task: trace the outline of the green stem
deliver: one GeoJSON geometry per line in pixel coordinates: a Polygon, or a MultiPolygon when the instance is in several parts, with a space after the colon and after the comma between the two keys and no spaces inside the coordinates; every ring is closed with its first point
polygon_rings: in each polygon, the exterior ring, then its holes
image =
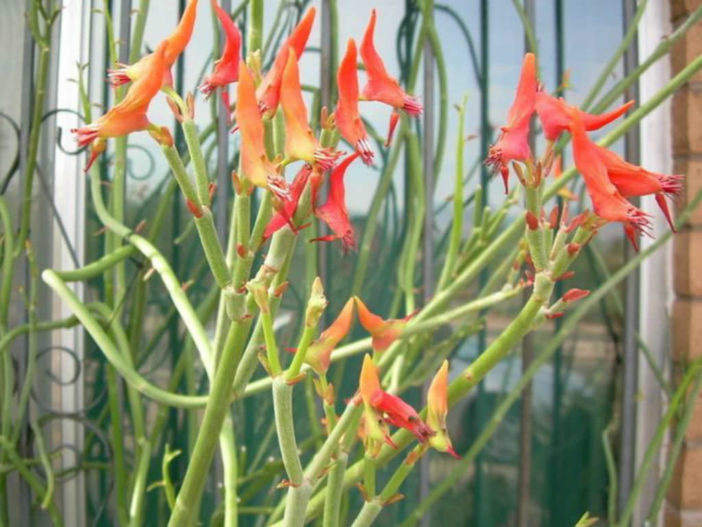
{"type": "Polygon", "coordinates": [[[152,243],[134,232],[111,216],[107,210],[102,199],[99,175],[94,169],[90,174],[92,200],[95,211],[101,222],[112,232],[128,241],[147,258],[154,269],[159,275],[171,299],[195,343],[206,370],[211,371],[212,367],[212,353],[210,343],[204,329],[187,297],[168,262],[152,243]]]}
{"type": "MultiPolygon", "coordinates": [[[[675,469],[678,465],[678,460],[685,437],[687,431],[694,415],[699,395],[702,390],[702,372],[698,368],[696,374],[693,374],[694,382],[684,403],[684,409],[680,420],[676,428],[668,456],[666,462],[664,471],[660,479],[655,495],[648,512],[647,518],[651,525],[654,525],[658,517],[659,510],[663,503],[672,479],[675,469]]],[[[699,358],[695,364],[691,365],[690,370],[694,369],[699,365],[699,358]]]]}
{"type": "MultiPolygon", "coordinates": [[[[651,468],[658,456],[660,447],[673,420],[678,414],[680,406],[684,403],[690,385],[694,380],[699,392],[699,382],[702,378],[702,360],[698,360],[688,368],[679,386],[670,402],[667,410],[658,426],[654,435],[648,445],[638,469],[633,485],[619,519],[618,526],[623,527],[630,525],[632,515],[651,468]]],[[[696,404],[696,400],[692,399],[692,405],[696,404]]]]}
{"type": "Polygon", "coordinates": [[[303,331],[302,335],[292,362],[287,372],[286,377],[288,381],[295,379],[300,373],[308,348],[314,337],[316,332],[316,328],[305,325],[303,331]]]}
{"type": "Polygon", "coordinates": [[[351,527],[368,527],[373,524],[375,520],[382,510],[382,505],[379,500],[373,498],[373,500],[364,502],[364,504],[360,512],[351,525],[351,527]]]}
{"type": "MultiPolygon", "coordinates": [[[[454,272],[463,233],[463,215],[464,211],[463,200],[463,184],[465,133],[465,116],[467,101],[467,96],[464,97],[458,111],[458,118],[459,120],[457,134],[456,159],[453,199],[453,216],[449,241],[449,245],[437,288],[439,290],[443,289],[454,272]]],[[[480,206],[476,201],[475,206],[480,206]]]]}
{"type": "Polygon", "coordinates": [[[113,449],[113,461],[115,478],[116,502],[117,516],[119,525],[123,526],[128,524],[129,518],[129,513],[127,505],[128,478],[124,456],[122,412],[120,405],[119,395],[118,380],[115,369],[112,365],[108,364],[105,371],[108,393],[108,403],[110,410],[110,427],[113,449]]]}
{"type": "Polygon", "coordinates": [[[222,458],[222,464],[225,494],[224,495],[224,508],[225,512],[224,527],[236,527],[238,522],[238,510],[237,481],[238,467],[234,429],[232,420],[230,415],[226,415],[220,434],[220,450],[222,458]]]}
{"type": "Polygon", "coordinates": [[[62,298],[77,317],[96,343],[107,359],[115,368],[130,386],[159,403],[170,406],[186,408],[195,408],[203,406],[207,400],[207,396],[188,396],[172,393],[155,386],[133,369],[124,359],[112,341],[86,307],[79,301],[77,297],[56,274],[53,270],[47,269],[41,275],[44,282],[51,287],[58,296],[62,298]]]}
{"type": "Polygon", "coordinates": [[[140,0],[139,6],[136,11],[137,15],[133,25],[133,30],[132,39],[130,47],[129,61],[133,64],[139,59],[145,30],[147,15],[148,15],[150,0],[140,0]]]}
{"type": "Polygon", "coordinates": [[[634,37],[636,36],[639,23],[645,11],[648,0],[641,0],[638,4],[637,9],[624,37],[618,46],[613,55],[605,66],[601,71],[599,76],[591,88],[581,106],[583,110],[588,110],[604,85],[610,77],[614,68],[618,65],[621,58],[629,47],[634,37]]]}
{"type": "Polygon", "coordinates": [[[200,144],[196,125],[192,119],[185,119],[182,124],[185,139],[192,163],[195,174],[195,184],[200,204],[209,206],[210,202],[209,191],[209,185],[210,183],[208,175],[207,168],[200,144]]]}
{"type": "Polygon", "coordinates": [[[248,35],[247,45],[249,54],[261,49],[262,43],[263,26],[264,6],[263,0],[249,0],[249,24],[247,29],[248,35]]]}
{"type": "Polygon", "coordinates": [[[14,257],[18,257],[29,234],[32,206],[33,181],[38,161],[38,154],[45,95],[47,87],[51,54],[50,46],[53,24],[49,24],[46,30],[45,40],[36,42],[40,49],[37,69],[36,88],[33,104],[33,110],[29,140],[29,147],[26,166],[24,172],[20,226],[14,257]]]}

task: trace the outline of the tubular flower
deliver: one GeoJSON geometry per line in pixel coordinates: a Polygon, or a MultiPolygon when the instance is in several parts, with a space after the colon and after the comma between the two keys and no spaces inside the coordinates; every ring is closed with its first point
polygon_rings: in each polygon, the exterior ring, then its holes
{"type": "Polygon", "coordinates": [[[387,141],[389,145],[399,116],[395,110],[403,110],[409,115],[415,117],[421,114],[423,109],[421,102],[417,98],[407,94],[400,86],[397,80],[388,74],[381,58],[375,48],[373,39],[376,21],[376,10],[373,8],[370,20],[361,43],[359,51],[366,69],[367,81],[361,93],[361,99],[377,101],[390,105],[395,109],[391,118],[387,141]]]}
{"type": "Polygon", "coordinates": [[[597,130],[610,123],[628,111],[635,104],[632,99],[613,111],[598,115],[590,114],[567,104],[564,99],[554,97],[540,90],[536,95],[535,109],[542,124],[545,138],[550,141],[556,140],[561,133],[570,129],[571,123],[571,114],[576,111],[586,131],[597,130]]]}
{"type": "Polygon", "coordinates": [[[448,382],[448,372],[449,366],[448,361],[445,360],[433,379],[427,393],[427,425],[434,431],[434,435],[429,439],[430,446],[442,452],[446,452],[457,458],[460,458],[454,450],[446,428],[446,418],[448,411],[448,398],[447,394],[448,382]]]}
{"type": "Polygon", "coordinates": [[[537,89],[536,66],[536,59],[533,53],[527,53],[524,58],[519,81],[514,101],[507,115],[507,124],[501,127],[501,133],[499,139],[489,150],[486,164],[490,165],[500,171],[504,184],[506,194],[508,190],[509,162],[514,160],[523,161],[531,157],[531,152],[528,139],[530,119],[534,111],[537,89]]]}
{"type": "Polygon", "coordinates": [[[627,162],[615,153],[604,148],[597,146],[600,157],[606,168],[610,180],[613,184],[624,197],[631,197],[649,195],[653,194],[671,229],[675,232],[675,227],[664,194],[677,195],[682,189],[682,175],[667,175],[650,172],[642,167],[627,162]]]}
{"type": "Polygon", "coordinates": [[[351,297],[344,306],[338,316],[330,326],[322,332],[320,336],[309,346],[304,360],[319,374],[324,374],[328,369],[330,365],[331,357],[332,352],[342,339],[345,338],[349,331],[353,320],[354,301],[351,297]]]}
{"type": "Polygon", "coordinates": [[[608,177],[607,168],[601,157],[599,149],[587,136],[584,126],[578,115],[573,111],[571,129],[573,137],[573,152],[576,167],[583,177],[596,214],[607,221],[620,222],[624,225],[624,230],[634,247],[638,249],[636,238],[636,233],[647,233],[649,222],[647,215],[627,201],[608,177]]]}
{"type": "Polygon", "coordinates": [[[253,78],[244,61],[239,61],[239,81],[237,87],[237,101],[236,116],[241,135],[241,169],[245,178],[255,185],[261,187],[268,188],[275,194],[284,199],[288,197],[288,190],[285,180],[279,175],[275,166],[267,157],[264,144],[264,130],[262,118],[257,105],[253,78]]]}
{"type": "Polygon", "coordinates": [[[288,159],[297,160],[303,160],[315,164],[323,171],[330,169],[340,154],[332,149],[320,147],[308,123],[307,112],[301,90],[297,60],[294,50],[290,49],[288,55],[287,63],[284,70],[280,91],[280,99],[285,122],[285,154],[288,159]]]}
{"type": "Polygon", "coordinates": [[[283,75],[288,59],[288,51],[292,49],[297,59],[302,56],[314,22],[316,12],[315,8],[311,8],[290,35],[288,39],[284,42],[279,51],[270,70],[266,73],[261,83],[258,87],[256,93],[260,108],[263,113],[268,116],[273,115],[277,109],[280,97],[281,86],[283,75]]]}
{"type": "Polygon", "coordinates": [[[336,125],[342,137],[347,140],[361,156],[364,163],[368,165],[372,164],[374,154],[369,143],[366,130],[358,110],[358,104],[359,90],[357,72],[356,46],[353,39],[349,39],[346,53],[338,69],[337,75],[339,98],[334,116],[336,125]]]}
{"type": "Polygon", "coordinates": [[[408,320],[414,315],[412,314],[402,319],[390,319],[386,320],[379,316],[372,313],[358,297],[355,297],[357,305],[359,320],[362,326],[371,334],[373,351],[378,352],[383,352],[398,338],[406,326],[408,320]]]}
{"type": "MultiPolygon", "coordinates": [[[[166,66],[163,72],[162,86],[172,86],[172,77],[170,69],[189,42],[193,31],[196,15],[198,0],[190,0],[184,11],[180,21],[173,33],[162,42],[167,42],[167,46],[164,57],[166,66]]],[[[136,80],[148,72],[149,68],[149,59],[152,53],[143,57],[135,63],[131,65],[119,64],[117,69],[108,70],[108,77],[112,86],[116,87],[136,80]]]]}
{"type": "Polygon", "coordinates": [[[149,128],[150,124],[146,115],[150,102],[160,89],[163,72],[165,65],[165,52],[167,45],[164,41],[155,52],[149,56],[147,74],[137,79],[129,89],[123,100],[94,122],[82,128],[70,130],[76,134],[78,145],[82,147],[91,144],[91,155],[85,169],[86,173],[97,157],[106,149],[106,138],[118,137],[149,128]]]}
{"type": "Polygon", "coordinates": [[[237,26],[225,11],[213,0],[212,5],[219,20],[225,35],[225,43],[223,52],[220,58],[215,62],[215,66],[212,74],[206,77],[199,88],[206,98],[210,96],[215,89],[222,88],[222,99],[226,108],[229,108],[229,93],[226,86],[238,80],[238,65],[240,58],[241,34],[237,26]]]}
{"type": "Polygon", "coordinates": [[[359,382],[359,390],[364,406],[364,424],[366,439],[366,447],[372,455],[376,455],[382,440],[395,447],[391,440],[385,422],[409,430],[421,443],[426,443],[432,435],[432,431],[421,419],[415,410],[400,398],[382,390],[379,379],[377,369],[370,355],[365,354],[359,382]]]}
{"type": "Polygon", "coordinates": [[[272,217],[264,232],[264,239],[268,238],[281,228],[287,224],[294,232],[298,229],[292,222],[293,217],[297,209],[298,204],[305,187],[310,179],[313,168],[310,164],[305,164],[298,172],[290,186],[289,197],[282,201],[282,205],[272,217]]]}
{"type": "Polygon", "coordinates": [[[313,241],[331,241],[335,239],[341,239],[345,250],[355,247],[356,244],[353,226],[350,221],[345,199],[345,193],[344,178],[347,167],[359,156],[359,153],[354,153],[346,158],[332,170],[329,182],[329,189],[327,200],[324,205],[316,209],[315,214],[328,225],[332,232],[332,234],[314,239],[313,241]]]}

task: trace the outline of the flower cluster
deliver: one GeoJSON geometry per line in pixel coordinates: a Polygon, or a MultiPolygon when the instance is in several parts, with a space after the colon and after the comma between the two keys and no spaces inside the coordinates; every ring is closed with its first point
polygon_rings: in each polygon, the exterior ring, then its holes
{"type": "MultiPolygon", "coordinates": [[[[375,457],[383,443],[395,447],[390,437],[388,425],[404,428],[411,432],[420,443],[429,445],[442,452],[447,452],[457,457],[453,449],[446,430],[448,371],[448,362],[445,361],[433,381],[427,394],[428,414],[426,423],[413,408],[399,397],[384,391],[381,387],[377,367],[371,355],[365,355],[360,375],[358,399],[364,406],[362,425],[359,432],[370,455],[375,457]]],[[[371,312],[357,296],[348,300],[335,320],[308,348],[305,357],[305,362],[321,376],[325,375],[331,363],[331,355],[337,345],[346,337],[353,323],[354,305],[358,311],[359,320],[364,329],[371,335],[375,356],[379,356],[396,340],[401,336],[411,315],[402,319],[385,319],[371,312]]]]}
{"type": "Polygon", "coordinates": [[[602,222],[618,222],[623,224],[626,233],[633,245],[637,248],[637,233],[648,233],[650,222],[648,216],[625,198],[638,196],[653,195],[672,228],[673,224],[665,196],[680,193],[682,176],[658,174],[627,162],[616,154],[592,142],[587,132],[599,129],[623,115],[634,104],[631,100],[613,111],[599,115],[589,114],[570,104],[545,92],[538,82],[535,55],[527,53],[524,59],[516,95],[507,117],[507,124],[502,127],[498,140],[490,149],[486,163],[500,172],[507,191],[510,162],[524,162],[535,176],[531,178],[524,177],[524,171],[515,165],[515,170],[521,182],[526,186],[538,187],[542,174],[547,175],[552,167],[554,143],[564,131],[572,135],[572,149],[576,168],[583,177],[595,213],[602,222]],[[529,144],[530,121],[535,113],[539,118],[547,144],[547,155],[541,165],[544,170],[535,170],[536,165],[529,144]]]}
{"type": "MultiPolygon", "coordinates": [[[[213,8],[225,37],[224,49],[210,74],[199,88],[206,98],[216,91],[220,93],[230,121],[229,85],[237,82],[236,127],[241,137],[241,166],[237,181],[268,189],[275,195],[276,212],[264,234],[268,237],[285,225],[298,230],[293,219],[305,189],[309,188],[312,212],[328,226],[332,234],[315,239],[319,241],[341,240],[345,249],[355,247],[355,238],[345,201],[344,175],[349,165],[359,157],[367,164],[372,164],[374,155],[359,109],[359,101],[379,101],[392,107],[387,147],[402,110],[411,117],[422,113],[422,104],[402,89],[396,79],[389,75],[374,45],[376,14],[374,9],[359,49],[367,79],[363,89],[359,89],[356,42],[351,38],[337,74],[339,88],[336,109],[330,116],[323,109],[322,128],[337,132],[356,152],[337,163],[344,154],[330,144],[324,144],[309,124],[307,108],[303,99],[298,62],[304,51],[315,20],[315,8],[309,10],[279,49],[270,69],[264,73],[260,69],[260,60],[253,55],[245,62],[241,56],[241,34],[235,22],[214,0],[213,8]],[[283,155],[272,159],[266,149],[264,134],[266,120],[272,119],[280,108],[283,117],[285,138],[283,155]],[[284,178],[284,166],[297,161],[305,162],[290,185],[284,178]],[[317,196],[326,172],[330,172],[327,201],[317,206],[317,196]]],[[[150,123],[146,115],[150,102],[162,88],[169,97],[169,103],[180,121],[194,116],[194,101],[189,97],[186,109],[171,99],[179,97],[173,90],[171,68],[192,37],[198,1],[191,0],[174,32],[160,44],[157,50],[132,65],[120,65],[108,73],[114,87],[132,83],[125,97],[97,121],[75,131],[80,146],[92,145],[92,152],[86,170],[106,147],[106,139],[146,129],[162,144],[172,146],[169,130],[150,123]]]]}

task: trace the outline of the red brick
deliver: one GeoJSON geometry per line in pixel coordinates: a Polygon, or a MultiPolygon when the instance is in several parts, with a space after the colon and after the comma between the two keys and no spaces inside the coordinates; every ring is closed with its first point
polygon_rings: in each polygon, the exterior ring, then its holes
{"type": "Polygon", "coordinates": [[[702,119],[699,118],[702,114],[702,82],[689,82],[674,95],[672,106],[673,128],[673,150],[675,155],[702,154],[702,119]]]}
{"type": "Polygon", "coordinates": [[[679,360],[683,359],[689,360],[702,356],[702,301],[691,299],[679,299],[674,302],[672,323],[673,327],[673,343],[674,359],[679,360]]]}
{"type": "MultiPolygon", "coordinates": [[[[698,24],[696,26],[688,30],[686,34],[676,42],[672,48],[670,53],[672,70],[674,74],[680,71],[688,64],[702,54],[702,25],[698,24]]],[[[702,80],[702,72],[698,72],[690,79],[693,81],[698,81],[702,80]]]]}
{"type": "Polygon", "coordinates": [[[702,509],[702,446],[692,446],[685,444],[682,448],[668,493],[668,498],[672,504],[680,510],[689,509],[702,509]]]}
{"type": "Polygon", "coordinates": [[[675,267],[674,276],[675,292],[679,295],[686,297],[698,297],[702,298],[702,271],[699,264],[702,260],[702,230],[681,230],[674,238],[674,245],[675,267]]]}
{"type": "Polygon", "coordinates": [[[675,22],[682,17],[691,12],[702,4],[702,0],[670,0],[671,12],[671,20],[675,22]]]}
{"type": "MultiPolygon", "coordinates": [[[[676,208],[681,211],[687,204],[698,192],[702,191],[702,156],[684,156],[678,158],[675,163],[674,174],[680,174],[684,176],[682,193],[676,200],[676,208]]],[[[702,206],[698,206],[689,219],[689,224],[693,225],[702,226],[702,206]]]]}

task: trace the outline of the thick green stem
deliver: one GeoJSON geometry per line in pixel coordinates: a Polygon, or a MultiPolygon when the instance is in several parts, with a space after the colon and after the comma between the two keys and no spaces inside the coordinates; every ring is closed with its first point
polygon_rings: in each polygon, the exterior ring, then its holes
{"type": "Polygon", "coordinates": [[[365,502],[360,512],[351,525],[351,527],[368,527],[373,524],[375,520],[382,510],[382,505],[378,499],[374,499],[365,502]]]}
{"type": "Polygon", "coordinates": [[[185,119],[182,124],[182,127],[195,174],[195,186],[200,205],[209,205],[210,201],[209,192],[209,185],[210,183],[208,175],[207,168],[200,144],[196,125],[192,119],[185,119]]]}

